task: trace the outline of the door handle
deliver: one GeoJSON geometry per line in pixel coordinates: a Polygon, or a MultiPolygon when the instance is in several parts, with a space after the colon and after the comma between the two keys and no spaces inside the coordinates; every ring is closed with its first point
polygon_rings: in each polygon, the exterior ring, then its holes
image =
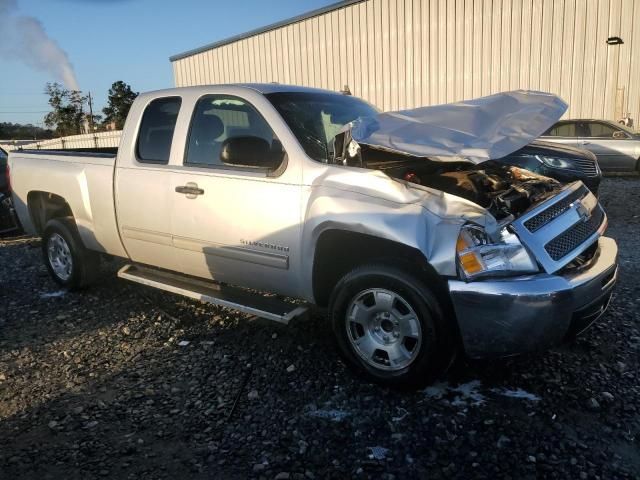
{"type": "Polygon", "coordinates": [[[190,182],[183,186],[179,186],[175,187],[175,192],[188,195],[186,196],[195,196],[204,194],[204,190],[198,187],[197,184],[190,182]]]}
{"type": "Polygon", "coordinates": [[[582,146],[583,145],[587,145],[591,143],[588,141],[583,141],[585,140],[581,141],[582,146]]]}

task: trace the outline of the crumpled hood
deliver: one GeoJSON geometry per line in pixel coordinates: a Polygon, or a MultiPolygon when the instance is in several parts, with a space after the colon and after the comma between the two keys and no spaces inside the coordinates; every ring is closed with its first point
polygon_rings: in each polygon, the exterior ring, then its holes
{"type": "Polygon", "coordinates": [[[532,142],[557,122],[567,109],[567,104],[557,96],[545,92],[519,90],[496,94],[472,100],[400,111],[382,113],[374,117],[361,117],[349,124],[352,138],[359,144],[442,161],[452,161],[469,160],[476,164],[492,159],[498,159],[516,151],[532,142]]]}

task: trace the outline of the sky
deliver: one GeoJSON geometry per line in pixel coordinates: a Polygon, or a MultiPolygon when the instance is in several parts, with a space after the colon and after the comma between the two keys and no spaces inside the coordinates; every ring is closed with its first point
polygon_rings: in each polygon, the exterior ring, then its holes
{"type": "Polygon", "coordinates": [[[0,122],[29,123],[41,126],[48,107],[47,96],[43,93],[46,82],[61,81],[66,74],[64,70],[64,51],[72,67],[80,90],[91,93],[94,98],[94,113],[100,113],[105,104],[108,90],[113,82],[121,80],[131,85],[134,91],[141,92],[174,86],[170,56],[220,40],[334,3],[337,0],[236,0],[232,1],[196,0],[0,0],[0,122]],[[35,50],[57,59],[54,72],[44,71],[41,60],[30,58],[35,50]],[[16,29],[22,37],[25,29],[34,27],[35,31],[18,45],[13,45],[16,29]],[[54,43],[43,45],[47,35],[54,43]]]}

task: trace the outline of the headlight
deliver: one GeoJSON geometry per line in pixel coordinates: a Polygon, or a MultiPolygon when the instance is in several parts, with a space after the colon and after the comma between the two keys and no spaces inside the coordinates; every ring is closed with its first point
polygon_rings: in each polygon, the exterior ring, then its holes
{"type": "Polygon", "coordinates": [[[575,169],[575,165],[572,164],[572,162],[564,158],[543,156],[537,155],[536,158],[543,163],[550,167],[554,168],[571,169],[575,169]]]}
{"type": "Polygon", "coordinates": [[[467,224],[461,229],[456,246],[460,276],[466,280],[471,280],[481,276],[494,275],[511,275],[537,272],[538,268],[535,261],[521,243],[516,235],[510,232],[506,227],[501,230],[497,239],[491,239],[483,228],[474,224],[467,224]]]}

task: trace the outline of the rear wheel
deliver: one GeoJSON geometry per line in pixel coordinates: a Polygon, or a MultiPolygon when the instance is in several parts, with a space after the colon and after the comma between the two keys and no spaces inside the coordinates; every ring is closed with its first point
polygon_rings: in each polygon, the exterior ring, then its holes
{"type": "Polygon", "coordinates": [[[87,286],[96,278],[99,267],[99,259],[98,254],[85,248],[79,236],[73,219],[65,218],[49,220],[45,228],[42,239],[42,249],[45,264],[50,274],[55,282],[70,289],[75,289],[87,286]]]}
{"type": "Polygon", "coordinates": [[[381,264],[374,264],[355,269],[340,280],[332,295],[329,308],[333,330],[340,350],[349,365],[372,380],[389,386],[408,387],[419,387],[433,380],[447,368],[454,353],[451,331],[443,315],[441,307],[430,289],[417,278],[397,268],[381,264]]]}

